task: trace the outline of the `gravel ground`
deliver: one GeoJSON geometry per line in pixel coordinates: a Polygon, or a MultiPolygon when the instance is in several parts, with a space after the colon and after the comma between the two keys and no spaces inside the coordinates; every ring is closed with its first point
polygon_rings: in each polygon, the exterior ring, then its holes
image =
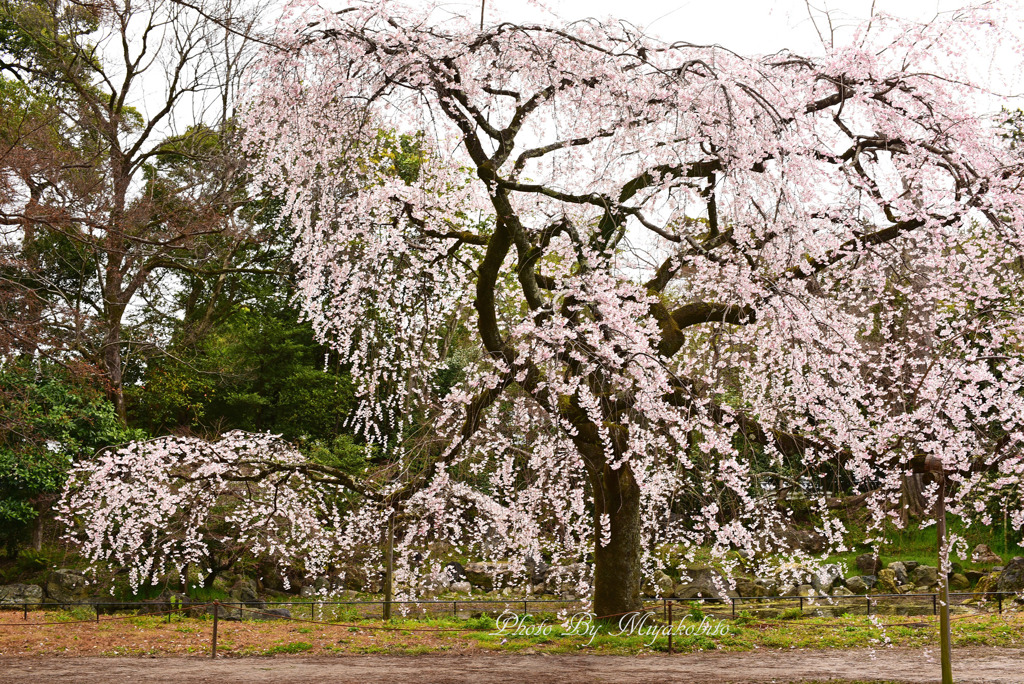
{"type": "MultiPolygon", "coordinates": [[[[935,651],[904,649],[871,650],[763,650],[741,653],[701,653],[637,657],[576,655],[472,655],[291,657],[228,657],[215,660],[204,657],[67,657],[33,656],[0,658],[0,682],[109,684],[143,682],[309,684],[323,683],[452,684],[465,682],[474,684],[593,683],[687,682],[691,684],[762,683],[776,682],[878,680],[928,684],[940,681],[935,651]]],[[[1024,680],[1024,650],[1000,648],[961,648],[954,652],[954,673],[957,684],[1021,684],[1024,680]]]]}

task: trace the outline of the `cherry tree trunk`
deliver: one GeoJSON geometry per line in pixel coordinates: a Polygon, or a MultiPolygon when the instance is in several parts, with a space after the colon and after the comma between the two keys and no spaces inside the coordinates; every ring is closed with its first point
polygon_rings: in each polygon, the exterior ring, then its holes
{"type": "Polygon", "coordinates": [[[594,612],[599,617],[611,617],[642,609],[640,594],[641,576],[641,533],[640,490],[629,467],[625,465],[614,471],[605,465],[599,478],[601,486],[595,497],[594,612]],[[607,544],[602,545],[602,514],[607,514],[610,525],[610,536],[607,544]]]}
{"type": "Polygon", "coordinates": [[[917,473],[904,476],[901,489],[901,501],[900,516],[905,526],[911,519],[918,519],[924,515],[927,501],[924,495],[923,474],[917,473]]]}

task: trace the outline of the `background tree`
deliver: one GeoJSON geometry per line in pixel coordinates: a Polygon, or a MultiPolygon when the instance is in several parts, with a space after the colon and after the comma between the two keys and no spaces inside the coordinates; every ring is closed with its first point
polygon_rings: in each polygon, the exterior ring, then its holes
{"type": "Polygon", "coordinates": [[[177,270],[222,269],[222,260],[213,245],[230,245],[244,232],[235,215],[246,199],[241,183],[242,159],[232,150],[231,108],[237,77],[249,54],[246,33],[257,19],[255,10],[240,11],[229,2],[192,8],[171,2],[80,4],[59,1],[5,0],[0,6],[0,26],[4,46],[0,62],[5,91],[18,93],[17,105],[8,100],[2,168],[5,181],[0,221],[13,229],[5,233],[5,252],[21,260],[4,279],[34,313],[28,318],[58,327],[63,349],[100,368],[118,415],[125,421],[124,360],[129,347],[123,328],[144,287],[177,270]],[[207,15],[231,17],[232,31],[207,19],[207,15]]]}
{"type": "Polygon", "coordinates": [[[32,363],[7,363],[0,371],[0,462],[0,542],[5,545],[8,557],[12,557],[24,546],[30,544],[38,551],[42,546],[45,515],[59,497],[73,461],[90,458],[99,448],[143,438],[144,432],[124,428],[110,402],[95,388],[88,375],[76,374],[60,368],[40,368],[32,363]]]}

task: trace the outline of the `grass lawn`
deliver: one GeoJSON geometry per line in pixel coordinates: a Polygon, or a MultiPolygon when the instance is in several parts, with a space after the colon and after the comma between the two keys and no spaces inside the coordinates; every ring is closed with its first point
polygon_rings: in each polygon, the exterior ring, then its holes
{"type": "MultiPolygon", "coordinates": [[[[362,654],[419,654],[439,652],[574,653],[637,655],[667,652],[668,639],[652,633],[617,635],[618,627],[603,628],[595,634],[565,634],[555,615],[537,615],[521,623],[533,633],[525,636],[499,632],[492,617],[397,620],[385,627],[379,620],[352,621],[338,626],[287,621],[219,623],[218,652],[226,656],[362,654]]],[[[100,622],[76,621],[77,614],[55,612],[30,612],[28,621],[59,623],[42,626],[25,625],[18,613],[0,613],[0,655],[178,655],[210,653],[212,618],[176,618],[170,623],[159,617],[102,618],[100,622]]],[[[721,634],[696,633],[702,617],[695,613],[682,618],[692,633],[673,636],[673,651],[687,652],[713,650],[746,651],[761,649],[819,649],[881,647],[938,647],[936,618],[842,616],[838,618],[808,617],[766,621],[744,615],[721,622],[721,634]]],[[[1002,614],[955,615],[952,625],[954,646],[981,646],[1024,647],[1024,609],[1002,614]]],[[[718,626],[718,619],[708,619],[708,627],[718,626]]],[[[657,623],[647,623],[647,629],[657,629],[657,623]]]]}

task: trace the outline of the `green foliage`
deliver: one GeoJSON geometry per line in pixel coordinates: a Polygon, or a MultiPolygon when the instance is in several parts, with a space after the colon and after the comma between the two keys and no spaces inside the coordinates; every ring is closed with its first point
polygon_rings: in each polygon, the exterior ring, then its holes
{"type": "Polygon", "coordinates": [[[737,616],[734,620],[734,623],[738,625],[748,625],[755,622],[755,618],[753,614],[749,611],[745,610],[741,610],[737,616]]]}
{"type": "Polygon", "coordinates": [[[1012,111],[1004,108],[1001,113],[1003,118],[1000,123],[1001,132],[1002,137],[1007,140],[1012,150],[1017,150],[1024,146],[1024,110],[1018,108],[1012,111]]]}
{"type": "Polygon", "coordinates": [[[61,84],[59,65],[82,70],[96,63],[86,63],[76,64],[68,58],[68,44],[77,37],[87,35],[98,28],[97,7],[67,2],[28,0],[1,0],[0,5],[0,43],[9,59],[3,61],[4,68],[19,78],[24,78],[28,69],[44,74],[48,69],[53,72],[48,85],[61,84]]]}
{"type": "Polygon", "coordinates": [[[286,309],[262,312],[242,306],[191,349],[183,345],[184,358],[176,355],[151,359],[142,377],[142,384],[129,390],[132,420],[156,433],[185,429],[211,433],[234,429],[274,432],[291,441],[318,443],[318,452],[346,453],[346,445],[335,441],[344,433],[344,422],[354,402],[353,384],[346,374],[335,368],[323,369],[324,349],[315,342],[309,325],[298,322],[296,312],[286,309]]]}
{"type": "Polygon", "coordinates": [[[305,451],[308,458],[312,461],[336,468],[353,475],[361,474],[367,466],[369,456],[372,452],[367,446],[358,444],[351,435],[341,434],[329,441],[317,440],[307,444],[305,451]]]}
{"type": "Polygon", "coordinates": [[[381,129],[377,137],[378,147],[377,158],[384,172],[388,175],[400,178],[407,184],[411,184],[417,180],[424,160],[423,141],[422,134],[414,135],[404,134],[398,135],[389,130],[381,129]]]}
{"type": "Polygon", "coordinates": [[[11,558],[26,541],[32,527],[41,512],[55,499],[64,483],[72,460],[88,457],[103,447],[145,437],[143,431],[126,429],[120,422],[113,406],[97,389],[83,382],[76,382],[61,371],[31,364],[11,365],[0,368],[0,412],[5,417],[0,429],[0,541],[11,558]]]}
{"type": "Polygon", "coordinates": [[[464,621],[464,625],[466,629],[470,630],[493,631],[496,627],[496,623],[493,617],[485,615],[472,617],[464,621]]]}
{"type": "MultiPolygon", "coordinates": [[[[883,533],[884,540],[879,547],[880,557],[884,565],[893,561],[913,561],[934,566],[937,562],[937,544],[936,529],[933,524],[923,528],[912,522],[907,528],[899,529],[890,523],[885,525],[883,533]]],[[[1020,531],[1012,528],[1012,521],[1008,526],[1005,545],[1001,518],[990,527],[975,524],[966,528],[960,518],[952,514],[947,514],[947,534],[965,539],[969,554],[978,544],[987,544],[1006,561],[1016,556],[1024,556],[1024,547],[1020,543],[1020,531]]],[[[851,576],[860,574],[855,565],[856,557],[872,548],[865,540],[857,538],[858,528],[862,528],[864,523],[856,519],[844,522],[854,533],[850,552],[829,555],[827,562],[845,564],[851,576]]],[[[989,567],[974,564],[970,557],[961,557],[955,549],[950,560],[961,562],[967,568],[982,569],[989,567]]]]}
{"type": "Polygon", "coordinates": [[[55,563],[51,555],[45,550],[38,551],[31,548],[22,548],[13,563],[9,564],[0,571],[0,584],[5,584],[33,579],[48,571],[55,563]]]}

